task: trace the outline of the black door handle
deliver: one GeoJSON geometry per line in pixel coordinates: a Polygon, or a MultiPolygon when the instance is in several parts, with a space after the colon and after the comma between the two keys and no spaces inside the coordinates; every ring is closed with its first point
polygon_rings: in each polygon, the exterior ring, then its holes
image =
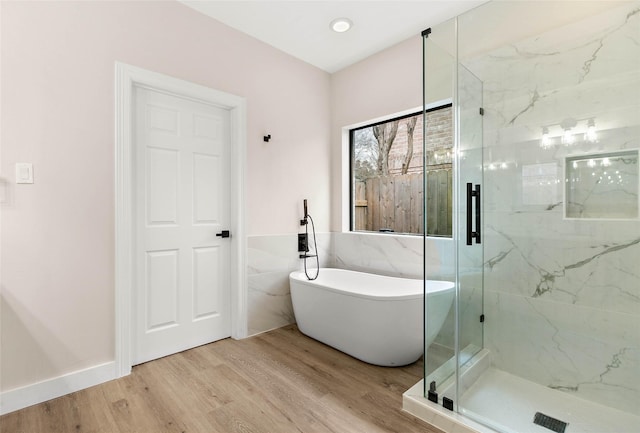
{"type": "Polygon", "coordinates": [[[228,230],[224,230],[220,233],[217,233],[216,236],[224,238],[229,238],[230,236],[230,231],[228,230]]]}
{"type": "Polygon", "coordinates": [[[480,232],[481,222],[481,209],[480,192],[481,188],[479,184],[477,184],[473,187],[472,183],[467,183],[467,205],[466,214],[467,218],[466,225],[466,245],[472,245],[473,238],[475,238],[477,244],[481,243],[481,236],[480,232]],[[472,213],[471,209],[473,205],[473,198],[475,198],[475,208],[476,230],[473,232],[472,223],[472,213]]]}

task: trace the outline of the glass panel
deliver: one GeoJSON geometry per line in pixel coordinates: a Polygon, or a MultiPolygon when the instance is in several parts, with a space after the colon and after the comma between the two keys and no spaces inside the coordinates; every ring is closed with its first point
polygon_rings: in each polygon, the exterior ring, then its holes
{"type": "MultiPolygon", "coordinates": [[[[441,404],[443,395],[453,398],[455,390],[455,331],[456,327],[454,302],[455,296],[455,225],[451,222],[440,230],[438,224],[446,219],[434,210],[434,202],[446,199],[452,208],[445,213],[455,213],[454,189],[447,186],[453,184],[455,177],[452,161],[455,155],[454,149],[444,150],[423,141],[425,160],[425,222],[429,236],[425,236],[425,322],[425,397],[428,397],[428,389],[433,381],[441,404]],[[439,294],[429,293],[430,281],[447,281],[451,289],[439,294]],[[432,236],[435,234],[448,234],[452,237],[432,236]],[[447,184],[446,194],[441,186],[447,184]]],[[[452,74],[456,60],[449,50],[453,42],[454,31],[453,21],[444,24],[423,40],[424,82],[424,111],[435,105],[451,104],[453,100],[453,85],[452,74]]],[[[425,115],[425,130],[436,127],[432,118],[425,115]]],[[[453,130],[451,118],[448,130],[453,130]]]]}
{"type": "MultiPolygon", "coordinates": [[[[455,283],[455,300],[447,310],[443,325],[438,327],[436,318],[443,314],[443,306],[426,296],[426,306],[425,335],[437,335],[431,339],[427,338],[425,362],[425,390],[426,394],[433,381],[441,400],[443,396],[457,402],[458,376],[454,373],[482,349],[482,324],[480,320],[482,312],[482,271],[483,267],[482,246],[477,240],[466,246],[467,232],[467,214],[471,217],[472,231],[481,233],[481,219],[477,219],[475,209],[481,205],[481,195],[472,199],[472,207],[468,213],[467,204],[466,183],[470,184],[473,190],[481,189],[482,179],[482,82],[467,70],[456,71],[454,67],[456,51],[455,39],[456,21],[452,20],[436,27],[425,41],[425,102],[444,96],[443,89],[455,89],[456,78],[459,85],[454,101],[454,117],[458,126],[454,134],[454,148],[452,154],[454,188],[452,192],[452,201],[455,218],[454,223],[453,239],[445,244],[442,240],[431,237],[424,240],[427,247],[425,274],[427,280],[447,280],[455,283]]],[[[426,194],[428,204],[432,189],[427,185],[426,194]]],[[[426,209],[427,223],[434,216],[426,209]]],[[[432,155],[427,151],[427,158],[432,155]]]]}
{"type": "MultiPolygon", "coordinates": [[[[473,368],[459,370],[469,374],[468,384],[461,380],[457,404],[460,412],[503,433],[539,430],[533,420],[543,423],[552,418],[569,426],[567,431],[638,432],[640,399],[640,222],[634,210],[638,188],[636,151],[640,146],[640,2],[606,2],[568,1],[546,2],[523,1],[519,2],[490,2],[458,18],[458,78],[460,147],[464,146],[467,75],[473,75],[482,82],[482,157],[482,244],[484,251],[484,349],[474,360],[473,368]],[[620,168],[624,162],[612,160],[616,157],[628,161],[630,185],[618,188],[582,178],[604,176],[604,165],[620,168]],[[582,218],[574,203],[592,201],[596,213],[582,218]]],[[[458,256],[460,291],[459,337],[461,350],[467,331],[473,341],[483,341],[463,311],[465,279],[465,250],[461,245],[458,256]]],[[[466,153],[460,156],[460,193],[464,190],[463,171],[474,171],[471,165],[463,169],[466,153]]],[[[460,219],[465,211],[460,203],[460,219]]]]}
{"type": "Polygon", "coordinates": [[[464,66],[458,65],[457,75],[458,127],[457,153],[458,193],[457,198],[458,214],[457,259],[458,313],[457,320],[458,324],[457,355],[459,393],[468,385],[466,379],[469,362],[483,348],[483,246],[482,207],[483,167],[482,114],[484,110],[482,103],[482,82],[464,66]]]}

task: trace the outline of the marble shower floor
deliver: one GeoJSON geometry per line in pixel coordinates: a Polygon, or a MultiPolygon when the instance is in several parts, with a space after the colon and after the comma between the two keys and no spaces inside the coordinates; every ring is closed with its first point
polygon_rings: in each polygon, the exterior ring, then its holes
{"type": "Polygon", "coordinates": [[[537,433],[550,433],[552,430],[533,424],[533,418],[537,411],[568,423],[565,433],[640,433],[640,417],[581,399],[537,384],[494,368],[488,368],[461,398],[459,403],[460,413],[502,432],[537,433]],[[491,424],[485,420],[492,420],[491,424]]]}

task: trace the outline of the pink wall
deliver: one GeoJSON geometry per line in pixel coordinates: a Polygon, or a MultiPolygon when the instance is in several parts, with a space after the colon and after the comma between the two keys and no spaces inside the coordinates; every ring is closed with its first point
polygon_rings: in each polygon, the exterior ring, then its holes
{"type": "Polygon", "coordinates": [[[422,42],[420,36],[416,36],[372,56],[360,62],[335,73],[331,77],[331,144],[332,148],[331,163],[331,227],[333,231],[341,231],[342,193],[342,183],[349,181],[343,178],[342,167],[342,152],[343,146],[341,132],[343,127],[422,106],[422,42]]]}
{"type": "MultiPolygon", "coordinates": [[[[346,200],[343,193],[342,184],[348,180],[343,178],[342,168],[343,162],[343,148],[349,146],[342,141],[342,128],[381,118],[389,117],[395,114],[421,107],[423,103],[422,90],[423,47],[421,35],[417,35],[365,59],[331,75],[331,207],[331,227],[333,231],[342,231],[343,212],[349,212],[342,203],[346,200]]],[[[434,43],[429,46],[427,104],[452,98],[452,58],[434,43]]]]}
{"type": "Polygon", "coordinates": [[[329,230],[329,149],[330,75],[204,16],[176,2],[1,2],[1,145],[0,186],[5,186],[2,207],[1,258],[2,341],[0,382],[4,391],[114,360],[114,63],[118,61],[166,74],[247,98],[247,234],[252,235],[296,233],[303,197],[311,200],[319,231],[329,230]],[[35,185],[14,185],[14,165],[17,161],[34,163],[35,185]],[[274,137],[267,145],[261,138],[267,133],[274,137]]]}

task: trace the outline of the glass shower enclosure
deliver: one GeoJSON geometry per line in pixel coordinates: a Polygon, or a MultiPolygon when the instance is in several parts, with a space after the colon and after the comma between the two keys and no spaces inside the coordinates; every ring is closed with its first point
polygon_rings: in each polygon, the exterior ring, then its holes
{"type": "MultiPolygon", "coordinates": [[[[640,432],[640,24],[640,2],[525,1],[490,2],[424,33],[424,104],[449,96],[454,102],[454,233],[450,247],[438,249],[440,265],[434,267],[425,253],[425,279],[449,279],[456,283],[456,297],[448,319],[434,343],[425,348],[424,398],[438,394],[436,402],[496,432],[640,432]]],[[[425,252],[435,240],[425,238],[425,252]]]]}

